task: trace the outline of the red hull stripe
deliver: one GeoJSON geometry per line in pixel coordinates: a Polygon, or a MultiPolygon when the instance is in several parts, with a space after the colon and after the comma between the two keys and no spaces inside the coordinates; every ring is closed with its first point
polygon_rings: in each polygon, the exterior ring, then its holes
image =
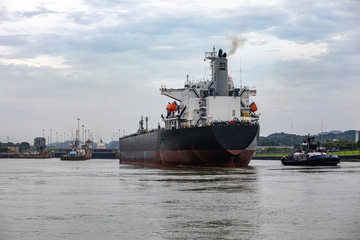
{"type": "Polygon", "coordinates": [[[233,150],[229,151],[219,150],[164,150],[162,151],[129,151],[120,153],[120,163],[137,164],[141,165],[154,166],[196,166],[219,167],[247,167],[254,153],[254,150],[233,150]]]}

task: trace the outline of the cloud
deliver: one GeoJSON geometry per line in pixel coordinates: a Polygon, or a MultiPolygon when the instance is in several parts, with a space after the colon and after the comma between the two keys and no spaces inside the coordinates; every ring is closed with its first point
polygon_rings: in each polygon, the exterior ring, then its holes
{"type": "Polygon", "coordinates": [[[42,128],[65,133],[71,137],[71,128],[77,124],[76,120],[79,116],[84,125],[107,141],[115,130],[124,129],[129,133],[136,130],[138,117],[149,115],[151,126],[156,127],[168,99],[159,95],[158,88],[164,84],[170,87],[182,87],[188,73],[193,81],[201,79],[208,70],[208,63],[203,61],[204,52],[212,49],[213,45],[229,53],[232,45],[238,44],[238,48],[229,58],[230,73],[239,86],[241,58],[243,85],[257,86],[258,96],[254,98],[262,114],[262,135],[280,131],[292,121],[300,134],[317,130],[313,127],[318,118],[329,119],[328,128],[345,130],[358,127],[356,122],[332,115],[333,111],[359,119],[349,105],[358,99],[350,96],[358,86],[359,38],[359,3],[355,1],[221,1],[207,1],[197,0],[190,2],[177,1],[167,2],[155,0],[149,1],[36,1],[4,0],[0,9],[0,67],[1,73],[0,114],[7,117],[4,121],[5,128],[1,128],[0,141],[4,141],[8,135],[14,141],[26,140],[32,142],[32,138],[42,134],[42,128]],[[25,118],[26,129],[19,129],[25,118]]]}
{"type": "Polygon", "coordinates": [[[20,59],[19,58],[15,59],[10,59],[0,58],[0,63],[7,65],[11,64],[20,65],[24,65],[36,67],[42,67],[46,66],[54,68],[68,68],[69,66],[65,64],[64,63],[65,60],[61,56],[57,56],[39,55],[34,58],[20,59]]]}

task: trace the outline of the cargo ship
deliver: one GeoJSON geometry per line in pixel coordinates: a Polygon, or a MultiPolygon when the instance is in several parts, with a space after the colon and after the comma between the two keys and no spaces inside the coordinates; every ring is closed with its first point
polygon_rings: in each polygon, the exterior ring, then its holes
{"type": "Polygon", "coordinates": [[[165,126],[149,131],[148,127],[148,118],[146,118],[146,127],[144,127],[144,120],[141,116],[138,132],[119,139],[119,163],[153,166],[182,167],[244,167],[248,165],[254,153],[258,141],[260,128],[259,123],[259,116],[255,102],[250,101],[250,97],[256,96],[256,89],[243,86],[235,88],[232,79],[228,73],[228,61],[227,54],[220,49],[216,51],[214,47],[212,52],[205,52],[205,61],[210,59],[211,74],[209,78],[195,82],[190,81],[188,75],[183,88],[174,89],[161,86],[160,90],[161,94],[172,99],[166,107],[166,114],[160,115],[165,126]]]}

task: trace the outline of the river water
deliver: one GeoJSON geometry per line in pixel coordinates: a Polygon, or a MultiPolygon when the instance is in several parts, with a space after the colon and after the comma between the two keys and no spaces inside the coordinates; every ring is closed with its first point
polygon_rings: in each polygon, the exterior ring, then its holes
{"type": "Polygon", "coordinates": [[[280,161],[267,161],[253,160],[247,168],[227,169],[223,168],[197,169],[162,169],[138,167],[130,165],[119,165],[117,160],[103,160],[99,159],[79,162],[60,161],[59,159],[0,159],[0,240],[85,239],[254,239],[360,239],[360,163],[343,162],[338,167],[293,167],[281,165],[280,161]]]}

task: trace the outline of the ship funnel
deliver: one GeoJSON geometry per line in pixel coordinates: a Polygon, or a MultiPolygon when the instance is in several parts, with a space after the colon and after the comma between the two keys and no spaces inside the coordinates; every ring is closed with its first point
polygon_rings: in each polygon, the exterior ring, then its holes
{"type": "Polygon", "coordinates": [[[212,61],[212,74],[214,85],[214,92],[216,96],[228,96],[229,93],[228,88],[228,66],[227,62],[226,53],[223,53],[221,49],[220,48],[217,58],[213,58],[212,61]]]}

